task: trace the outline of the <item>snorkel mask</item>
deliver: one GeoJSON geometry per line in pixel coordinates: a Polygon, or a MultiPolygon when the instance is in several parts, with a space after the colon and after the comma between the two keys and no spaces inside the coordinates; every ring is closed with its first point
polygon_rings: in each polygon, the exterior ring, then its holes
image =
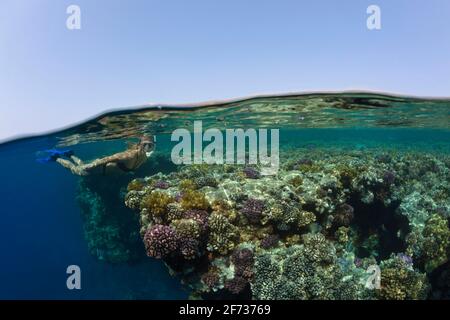
{"type": "Polygon", "coordinates": [[[143,136],[140,140],[139,144],[142,145],[147,157],[150,157],[153,151],[154,142],[153,141],[150,137],[146,136],[143,136]]]}

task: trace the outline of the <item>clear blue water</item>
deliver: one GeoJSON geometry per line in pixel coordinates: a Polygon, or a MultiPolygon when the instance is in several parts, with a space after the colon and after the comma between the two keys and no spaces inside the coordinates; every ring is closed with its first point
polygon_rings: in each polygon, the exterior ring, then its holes
{"type": "MultiPolygon", "coordinates": [[[[436,114],[428,112],[433,108],[431,102],[423,103],[418,107],[411,107],[411,117],[403,106],[397,115],[391,108],[381,116],[377,105],[369,110],[350,110],[346,119],[345,109],[337,108],[334,115],[331,109],[319,114],[319,110],[303,108],[306,104],[305,100],[285,102],[266,98],[262,107],[260,101],[248,101],[214,109],[206,108],[195,112],[182,111],[169,113],[167,117],[155,119],[147,118],[138,112],[104,116],[63,132],[0,144],[1,194],[0,252],[2,257],[0,267],[0,299],[186,299],[189,295],[189,289],[183,286],[179,279],[170,275],[162,261],[149,258],[141,259],[137,262],[114,264],[98,260],[89,252],[83,232],[83,222],[79,205],[76,200],[78,177],[72,175],[66,170],[54,164],[44,165],[35,161],[39,151],[62,145],[69,146],[83,159],[91,159],[123,150],[126,142],[144,132],[157,135],[157,151],[168,161],[171,146],[168,133],[181,124],[188,126],[195,120],[203,119],[206,126],[241,127],[281,127],[280,146],[314,148],[320,146],[359,148],[383,147],[393,149],[415,149],[424,151],[448,153],[450,140],[449,119],[450,104],[440,102],[435,110],[436,114]],[[82,290],[67,290],[66,285],[66,267],[72,264],[80,265],[82,272],[82,290]],[[281,106],[287,110],[289,103],[296,107],[279,113],[270,113],[271,109],[281,106]]],[[[145,175],[166,169],[167,162],[162,162],[137,174],[145,175]]],[[[126,180],[130,181],[135,177],[129,176],[126,180]]]]}
{"type": "Polygon", "coordinates": [[[114,265],[99,261],[89,254],[83,234],[83,227],[79,207],[75,199],[77,179],[62,168],[55,166],[46,167],[36,161],[35,151],[53,147],[54,140],[42,138],[23,141],[3,147],[0,152],[0,165],[3,169],[1,193],[3,201],[1,212],[2,220],[0,226],[0,248],[2,257],[0,268],[0,299],[162,299],[180,299],[187,298],[189,292],[179,284],[179,280],[170,276],[161,261],[151,259],[132,265],[114,265]],[[68,290],[66,286],[66,267],[73,264],[79,265],[82,273],[82,290],[68,290]]]}

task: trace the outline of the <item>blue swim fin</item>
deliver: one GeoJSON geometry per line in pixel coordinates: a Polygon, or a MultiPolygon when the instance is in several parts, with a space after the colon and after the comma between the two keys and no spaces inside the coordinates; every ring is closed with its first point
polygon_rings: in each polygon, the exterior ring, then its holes
{"type": "Polygon", "coordinates": [[[56,161],[58,158],[63,157],[69,157],[73,155],[75,155],[74,154],[73,150],[68,149],[64,150],[52,149],[42,151],[49,154],[48,156],[40,158],[37,158],[36,161],[40,163],[47,163],[56,161]]]}

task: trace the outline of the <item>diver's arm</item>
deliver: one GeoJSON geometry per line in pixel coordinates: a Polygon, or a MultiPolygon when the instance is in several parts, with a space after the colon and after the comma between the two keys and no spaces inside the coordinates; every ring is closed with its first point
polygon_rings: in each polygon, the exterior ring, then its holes
{"type": "Polygon", "coordinates": [[[101,165],[105,165],[109,163],[124,161],[130,159],[130,153],[129,151],[126,151],[118,153],[112,155],[101,158],[96,159],[90,163],[93,164],[95,166],[101,165]]]}

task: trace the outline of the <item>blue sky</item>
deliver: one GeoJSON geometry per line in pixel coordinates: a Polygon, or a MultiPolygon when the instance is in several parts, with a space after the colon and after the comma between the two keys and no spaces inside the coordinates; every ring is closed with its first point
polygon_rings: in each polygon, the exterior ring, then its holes
{"type": "Polygon", "coordinates": [[[311,90],[369,89],[428,96],[450,96],[450,0],[348,0],[344,1],[326,0],[224,0],[220,1],[206,0],[177,1],[171,0],[126,1],[114,0],[1,0],[0,6],[0,140],[14,135],[47,131],[74,123],[108,109],[151,103],[184,103],[244,96],[253,94],[311,90]],[[382,30],[370,31],[366,28],[366,8],[372,4],[379,5],[382,15],[382,30]],[[66,7],[76,3],[81,9],[81,30],[67,30],[66,25],[66,7]]]}

